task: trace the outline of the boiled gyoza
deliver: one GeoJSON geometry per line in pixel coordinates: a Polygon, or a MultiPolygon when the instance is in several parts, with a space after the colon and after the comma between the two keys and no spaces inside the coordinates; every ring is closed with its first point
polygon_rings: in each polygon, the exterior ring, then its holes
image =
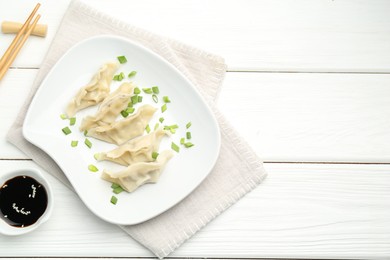
{"type": "Polygon", "coordinates": [[[73,117],[77,111],[81,110],[87,107],[95,105],[101,102],[104,98],[108,96],[110,91],[110,84],[112,80],[114,74],[118,67],[118,63],[105,63],[93,77],[89,83],[78,91],[78,92],[68,105],[66,111],[67,117],[73,117]]]}
{"type": "Polygon", "coordinates": [[[127,107],[132,95],[133,95],[133,91],[135,87],[132,83],[123,83],[118,89],[113,92],[106,97],[101,104],[97,112],[94,116],[88,116],[85,118],[83,120],[80,127],[80,131],[88,130],[91,128],[103,125],[108,125],[115,121],[120,112],[127,107]]]}
{"type": "Polygon", "coordinates": [[[116,121],[109,125],[100,126],[92,128],[89,130],[87,135],[110,143],[114,143],[120,145],[131,139],[141,135],[144,131],[146,126],[156,111],[157,109],[150,105],[144,105],[137,109],[136,113],[122,120],[116,121]]]}
{"type": "Polygon", "coordinates": [[[123,165],[127,166],[136,162],[146,162],[153,161],[152,154],[158,151],[162,138],[170,133],[160,128],[146,135],[135,138],[112,150],[108,152],[99,153],[94,156],[99,161],[107,160],[123,165]]]}
{"type": "Polygon", "coordinates": [[[160,174],[163,170],[166,164],[173,156],[173,151],[167,150],[161,153],[154,162],[140,162],[132,164],[125,169],[121,171],[113,173],[106,170],[104,170],[101,176],[103,179],[112,183],[116,183],[120,185],[125,191],[132,192],[140,186],[146,183],[154,183],[158,181],[160,174]]]}

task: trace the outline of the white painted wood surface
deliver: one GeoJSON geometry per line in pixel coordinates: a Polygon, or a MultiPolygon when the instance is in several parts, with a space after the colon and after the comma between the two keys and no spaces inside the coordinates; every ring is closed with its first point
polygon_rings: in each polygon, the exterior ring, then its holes
{"type": "MultiPolygon", "coordinates": [[[[334,165],[308,164],[265,164],[270,175],[264,183],[203,229],[174,253],[172,257],[275,257],[298,258],[368,258],[375,256],[390,257],[390,165],[334,165]]],[[[26,236],[10,238],[0,236],[0,256],[28,256],[121,257],[132,256],[137,257],[152,256],[148,251],[140,246],[116,227],[101,221],[86,209],[76,195],[72,193],[48,174],[50,182],[54,185],[54,193],[56,201],[52,217],[41,228],[26,236]]],[[[4,172],[19,167],[33,167],[34,163],[27,161],[0,161],[0,167],[4,172]]]]}
{"type": "MultiPolygon", "coordinates": [[[[221,55],[227,60],[229,70],[218,100],[218,106],[265,161],[283,163],[266,163],[269,176],[263,184],[203,229],[174,253],[172,257],[185,258],[342,258],[389,259],[390,253],[390,0],[354,1],[303,0],[289,1],[254,0],[181,1],[175,0],[125,1],[83,0],[130,23],[221,55]],[[316,162],[306,164],[288,162],[316,162]]],[[[154,257],[151,253],[135,242],[119,229],[98,219],[86,209],[78,197],[52,177],[48,176],[55,189],[56,204],[51,220],[31,234],[20,237],[0,237],[0,257],[154,257]]],[[[4,139],[26,96],[70,0],[41,0],[42,22],[50,24],[47,38],[31,38],[0,85],[0,170],[4,172],[24,167],[37,166],[4,139]]],[[[36,2],[0,0],[0,20],[22,20],[36,2]]],[[[4,52],[12,37],[0,34],[0,53],[4,52]]]]}
{"type": "MultiPolygon", "coordinates": [[[[390,72],[390,64],[390,2],[386,0],[368,0],[364,1],[346,0],[341,1],[321,0],[287,0],[283,1],[265,0],[216,0],[212,1],[202,0],[190,0],[185,2],[178,0],[160,0],[138,1],[117,0],[113,1],[97,0],[84,0],[100,9],[132,24],[180,40],[221,55],[226,59],[230,70],[293,71],[317,71],[390,72]]],[[[42,22],[50,24],[48,38],[44,40],[38,38],[32,39],[28,46],[18,58],[14,66],[19,67],[38,67],[41,62],[65,10],[70,0],[42,0],[42,22]]],[[[22,0],[1,0],[0,5],[0,19],[15,20],[24,20],[29,11],[35,5],[34,1],[27,3],[22,0]]],[[[0,54],[5,49],[8,41],[0,41],[0,54]]]]}

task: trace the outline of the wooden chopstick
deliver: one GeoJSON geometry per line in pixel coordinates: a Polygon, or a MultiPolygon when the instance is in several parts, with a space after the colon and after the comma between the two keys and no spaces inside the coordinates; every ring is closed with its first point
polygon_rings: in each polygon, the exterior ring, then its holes
{"type": "Polygon", "coordinates": [[[41,15],[37,15],[30,27],[30,24],[31,20],[32,20],[40,6],[40,3],[38,3],[26,21],[23,25],[18,34],[17,34],[12,42],[2,57],[0,61],[0,80],[1,80],[14,60],[29,36],[36,25],[41,15]],[[23,34],[23,38],[20,40],[22,36],[23,34]],[[26,31],[27,28],[27,33],[26,31]]]}

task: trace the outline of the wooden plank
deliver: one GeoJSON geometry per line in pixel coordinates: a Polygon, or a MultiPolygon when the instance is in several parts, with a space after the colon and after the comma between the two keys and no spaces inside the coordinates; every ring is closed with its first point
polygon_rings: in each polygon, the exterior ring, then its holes
{"type": "Polygon", "coordinates": [[[377,162],[390,163],[390,92],[390,75],[335,74],[285,73],[228,73],[218,103],[219,107],[239,131],[251,144],[254,149],[265,161],[288,162],[352,162],[373,163],[377,162]]]}
{"type": "Polygon", "coordinates": [[[11,158],[24,159],[28,157],[14,146],[6,141],[6,135],[16,118],[30,91],[30,88],[38,70],[32,69],[26,69],[20,70],[10,69],[0,83],[0,154],[0,159],[7,159],[11,158]]]}
{"type": "MultiPolygon", "coordinates": [[[[102,0],[83,0],[96,8],[134,25],[182,41],[225,57],[230,70],[249,71],[292,71],[339,72],[343,71],[354,72],[390,72],[390,2],[385,0],[365,1],[321,1],[293,0],[283,1],[263,0],[259,1],[247,0],[242,1],[224,0],[209,1],[205,0],[193,0],[184,2],[176,0],[162,2],[158,0],[129,2],[125,0],[106,1],[102,0]]],[[[49,36],[45,39],[32,38],[13,66],[38,67],[46,52],[70,0],[60,0],[56,1],[42,0],[42,21],[49,24],[49,36]]],[[[0,2],[0,18],[7,20],[22,20],[35,3],[26,3],[22,0],[0,2]]],[[[0,54],[12,38],[5,35],[0,43],[0,54]]]]}
{"type": "MultiPolygon", "coordinates": [[[[218,106],[246,140],[250,141],[254,149],[265,161],[278,162],[349,162],[372,163],[390,163],[390,87],[390,75],[370,74],[329,74],[307,73],[228,73],[221,91],[218,102],[218,106]]],[[[16,159],[27,157],[5,141],[5,135],[12,124],[28,92],[37,71],[29,70],[10,70],[0,85],[0,159],[16,159]]]]}
{"type": "MultiPolygon", "coordinates": [[[[266,164],[269,175],[265,182],[203,229],[174,253],[171,257],[251,258],[255,257],[264,258],[334,258],[385,259],[390,257],[390,165],[323,165],[301,164],[266,164]]],[[[49,221],[33,232],[25,236],[11,237],[0,236],[0,257],[152,257],[151,253],[135,242],[117,227],[100,220],[86,209],[76,195],[48,175],[54,189],[55,203],[53,214],[49,221]]],[[[0,167],[3,172],[20,168],[33,167],[34,163],[27,161],[18,162],[12,161],[0,161],[0,167]]]]}

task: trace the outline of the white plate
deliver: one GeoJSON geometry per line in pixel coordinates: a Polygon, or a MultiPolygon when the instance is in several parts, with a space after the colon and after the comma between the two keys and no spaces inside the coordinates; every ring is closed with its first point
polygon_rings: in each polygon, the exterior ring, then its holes
{"type": "MultiPolygon", "coordinates": [[[[155,217],[181,201],[197,187],[211,171],[218,157],[220,145],[220,135],[217,121],[206,104],[192,84],[175,68],[158,55],[124,38],[113,36],[99,36],[82,41],[69,50],[57,63],[46,77],[37,92],[30,106],[24,122],[23,133],[26,139],[48,153],[62,169],[85,205],[95,214],[106,221],[117,224],[130,225],[139,223],[155,217]],[[170,149],[171,142],[180,143],[180,138],[186,135],[186,122],[192,122],[191,131],[194,146],[190,148],[181,148],[168,163],[157,184],[146,184],[132,193],[123,192],[117,195],[118,202],[115,206],[109,202],[113,194],[109,183],[100,178],[100,172],[94,173],[88,171],[88,164],[95,164],[100,171],[104,169],[117,170],[124,168],[109,162],[96,162],[93,157],[95,153],[112,149],[114,145],[91,138],[93,145],[91,150],[84,143],[85,136],[77,129],[84,116],[95,113],[97,106],[78,112],[76,125],[71,127],[72,133],[65,136],[60,129],[69,125],[68,120],[61,120],[60,115],[64,113],[67,104],[75,94],[79,88],[85,85],[102,64],[109,61],[115,61],[117,56],[126,55],[128,62],[120,66],[118,72],[123,71],[126,75],[133,70],[138,71],[133,81],[141,87],[159,86],[160,92],[158,105],[153,102],[151,96],[143,93],[143,104],[148,103],[160,108],[163,96],[169,96],[172,102],[168,104],[168,109],[163,114],[159,108],[150,123],[152,129],[161,116],[165,117],[164,125],[178,124],[179,128],[175,135],[163,139],[160,150],[170,149]],[[79,140],[79,145],[73,149],[70,144],[72,140],[79,140]]],[[[111,90],[116,89],[120,83],[112,82],[111,90]]]]}

